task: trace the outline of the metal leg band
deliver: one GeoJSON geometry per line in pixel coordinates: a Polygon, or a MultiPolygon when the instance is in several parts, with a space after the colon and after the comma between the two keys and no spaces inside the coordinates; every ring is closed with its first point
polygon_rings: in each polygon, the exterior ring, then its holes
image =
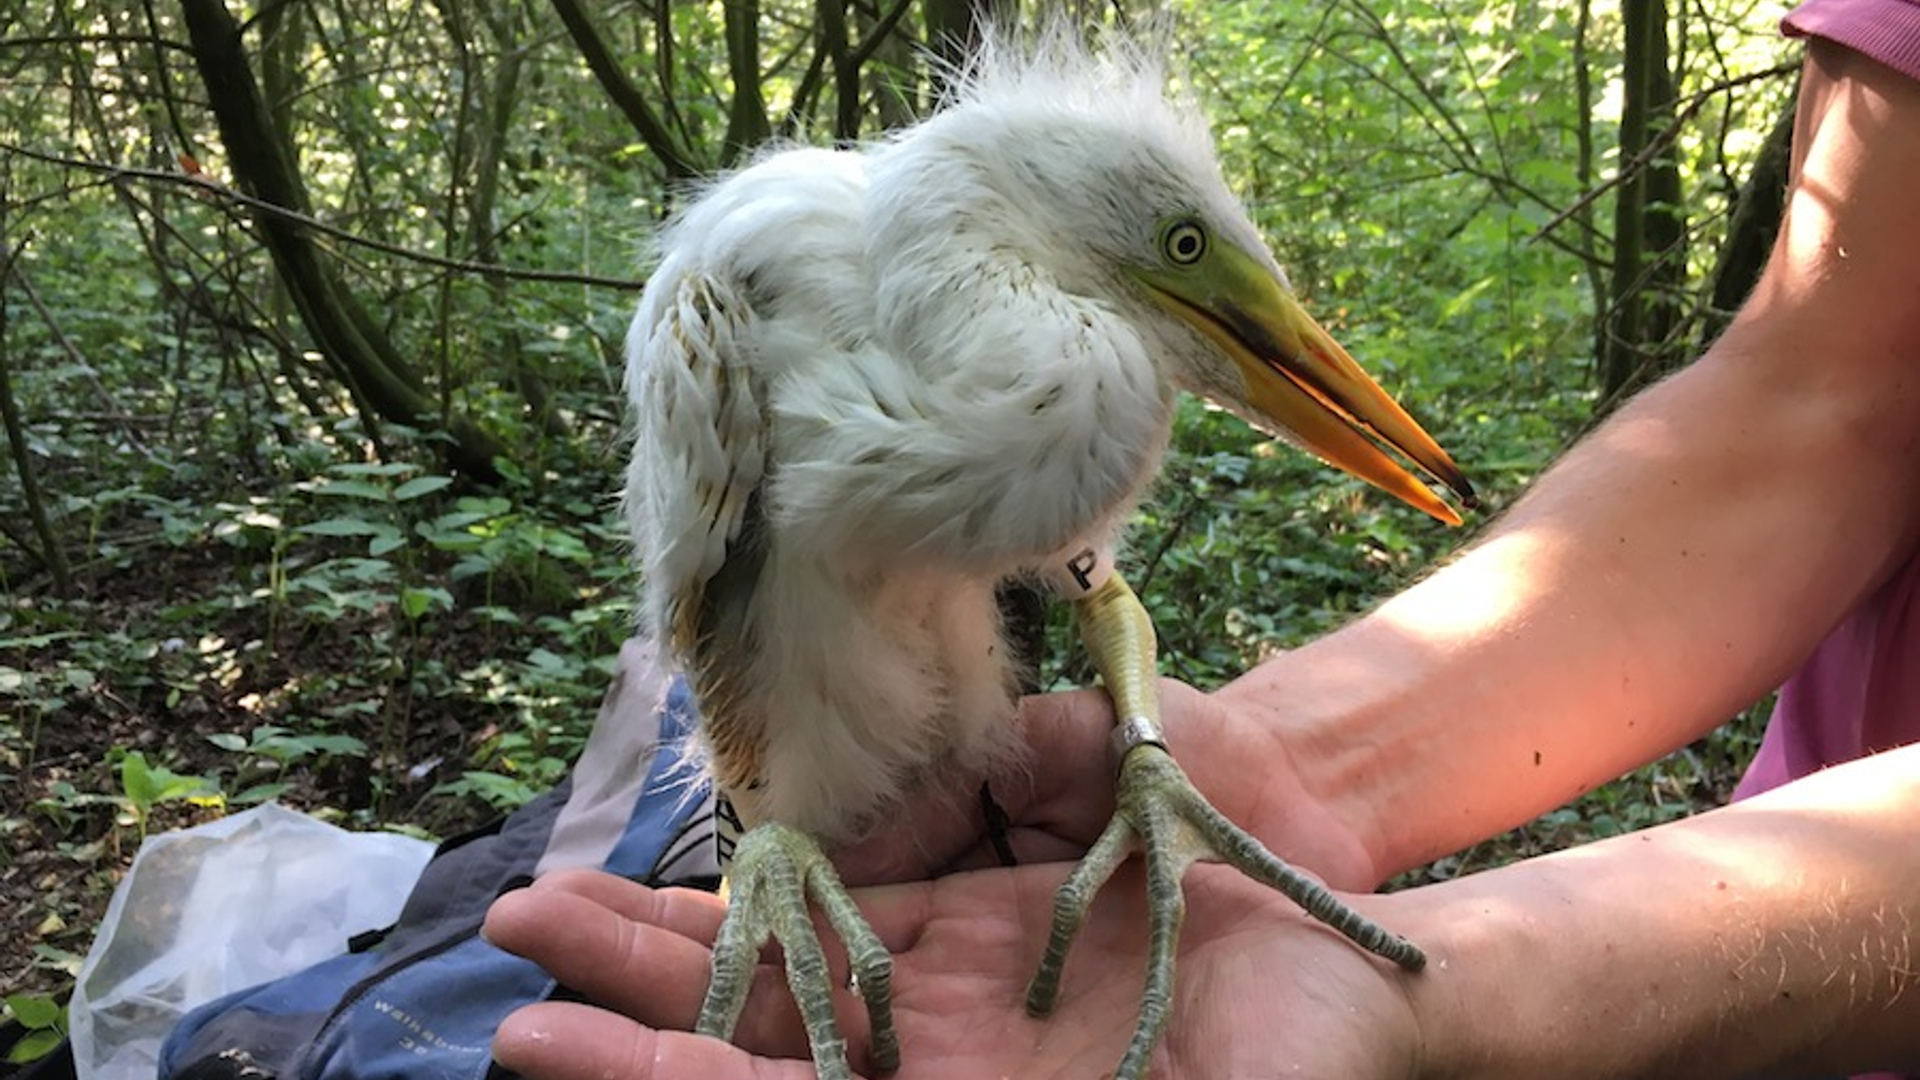
{"type": "Polygon", "coordinates": [[[1127,717],[1120,721],[1113,730],[1109,747],[1112,765],[1117,771],[1121,763],[1134,748],[1143,745],[1153,745],[1165,749],[1163,734],[1155,721],[1145,716],[1136,715],[1127,717]]]}

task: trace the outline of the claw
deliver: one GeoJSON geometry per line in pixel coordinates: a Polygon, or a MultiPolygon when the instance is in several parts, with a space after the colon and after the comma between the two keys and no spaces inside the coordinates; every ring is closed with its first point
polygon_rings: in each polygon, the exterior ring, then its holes
{"type": "Polygon", "coordinates": [[[727,874],[732,896],[715,944],[710,983],[696,1027],[698,1033],[731,1040],[744,1007],[762,945],[771,937],[783,947],[788,983],[802,1017],[819,1080],[853,1080],[844,1039],[834,1018],[834,994],[825,953],[809,917],[809,899],[818,905],[847,948],[856,985],[865,1002],[870,1020],[869,1064],[876,1074],[892,1073],[899,1067],[899,1048],[891,1010],[891,956],[859,912],[838,874],[812,837],[784,825],[767,822],[742,835],[727,874]]]}
{"type": "Polygon", "coordinates": [[[1178,937],[1185,910],[1182,878],[1195,861],[1221,861],[1283,893],[1320,921],[1352,940],[1356,945],[1413,972],[1424,966],[1426,957],[1417,946],[1367,920],[1317,882],[1268,851],[1257,839],[1231,823],[1203,798],[1165,749],[1153,742],[1134,746],[1122,761],[1116,813],[1091,850],[1056,893],[1050,935],[1040,964],[1028,988],[1027,1009],[1036,1018],[1050,1014],[1057,1001],[1065,959],[1098,891],[1137,845],[1146,863],[1149,925],[1147,968],[1135,1030],[1113,1080],[1137,1080],[1145,1074],[1150,1054],[1163,1035],[1170,1015],[1178,937]]]}

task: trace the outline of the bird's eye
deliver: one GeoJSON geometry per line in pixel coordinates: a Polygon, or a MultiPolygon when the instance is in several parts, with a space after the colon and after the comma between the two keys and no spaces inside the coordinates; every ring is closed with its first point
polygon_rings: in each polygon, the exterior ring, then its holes
{"type": "Polygon", "coordinates": [[[1172,223],[1163,233],[1161,244],[1163,255],[1169,262],[1177,266],[1190,266],[1198,262],[1206,253],[1209,238],[1203,225],[1190,219],[1181,219],[1172,223]]]}

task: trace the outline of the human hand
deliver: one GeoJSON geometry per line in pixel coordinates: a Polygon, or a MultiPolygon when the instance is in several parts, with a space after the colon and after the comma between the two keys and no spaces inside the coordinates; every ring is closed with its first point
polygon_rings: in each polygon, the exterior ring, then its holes
{"type": "MultiPolygon", "coordinates": [[[[540,963],[563,983],[605,1007],[555,1002],[524,1007],[502,1023],[493,1047],[500,1064],[534,1080],[811,1077],[805,1038],[777,963],[762,964],[735,1045],[689,1034],[706,986],[711,942],[726,909],[716,896],[683,890],[652,890],[607,874],[580,872],[553,876],[498,900],[486,923],[488,940],[540,963]]],[[[1023,996],[1044,940],[1052,894],[1067,869],[1056,863],[960,874],[929,882],[860,890],[861,907],[895,958],[895,1013],[906,1058],[898,1080],[943,1077],[1081,1077],[1117,1062],[1132,1028],[1145,956],[1144,888],[1134,863],[1124,868],[1096,905],[1070,960],[1060,1010],[1044,1021],[1026,1016],[1023,996]]],[[[1180,1020],[1156,1054],[1154,1072],[1159,1077],[1288,1075],[1352,1078],[1415,1075],[1418,1030],[1404,983],[1411,977],[1361,952],[1271,892],[1222,867],[1202,865],[1191,873],[1173,1012],[1180,1020]]],[[[842,990],[839,1014],[857,1068],[865,1058],[865,1017],[856,994],[842,990]]],[[[834,956],[834,984],[847,984],[845,957],[834,956]]],[[[1365,911],[1392,898],[1354,897],[1365,911]]]]}
{"type": "MultiPolygon", "coordinates": [[[[1162,717],[1170,750],[1200,791],[1231,820],[1265,842],[1274,852],[1341,888],[1370,889],[1381,877],[1361,840],[1329,807],[1309,795],[1279,730],[1252,720],[1236,703],[1172,680],[1162,680],[1162,717]]],[[[992,795],[1008,816],[1007,842],[1020,864],[1078,859],[1114,811],[1114,775],[1107,745],[1114,725],[1111,703],[1102,690],[1083,690],[1030,697],[1023,702],[1021,721],[1030,754],[1013,768],[990,780],[992,795]]],[[[946,873],[1001,865],[976,798],[980,780],[968,777],[944,795],[920,799],[901,819],[836,856],[836,861],[850,885],[918,880],[946,873]]]]}

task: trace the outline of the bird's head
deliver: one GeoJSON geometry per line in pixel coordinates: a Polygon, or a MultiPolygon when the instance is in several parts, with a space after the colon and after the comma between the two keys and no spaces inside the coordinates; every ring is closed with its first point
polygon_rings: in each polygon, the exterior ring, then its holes
{"type": "Polygon", "coordinates": [[[996,223],[999,242],[1020,247],[1022,257],[1076,295],[1106,299],[1140,330],[1169,384],[1201,395],[1444,522],[1459,524],[1458,512],[1385,451],[1394,450],[1472,506],[1473,489],[1453,460],[1300,305],[1284,273],[1224,178],[1207,124],[1193,103],[1170,95],[1155,51],[1127,41],[1092,50],[1070,33],[1054,32],[1029,48],[991,42],[935,125],[966,142],[976,164],[971,183],[991,187],[1008,219],[996,223]]]}

